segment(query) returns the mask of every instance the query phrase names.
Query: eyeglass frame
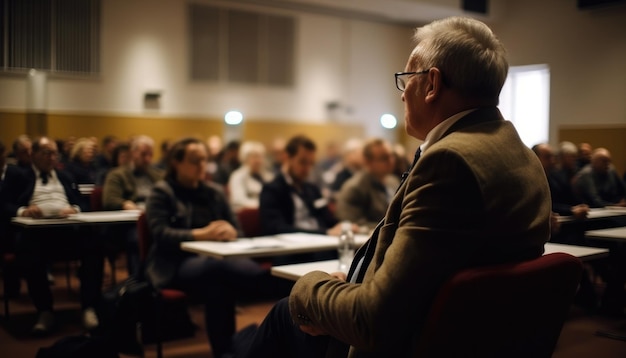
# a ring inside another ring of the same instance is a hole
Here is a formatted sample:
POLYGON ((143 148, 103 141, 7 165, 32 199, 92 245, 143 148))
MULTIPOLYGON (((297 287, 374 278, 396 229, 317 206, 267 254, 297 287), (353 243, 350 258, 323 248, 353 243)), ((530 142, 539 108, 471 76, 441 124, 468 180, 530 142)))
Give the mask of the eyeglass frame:
POLYGON ((406 88, 406 81, 400 77, 403 76, 407 76, 423 74, 429 73, 430 69, 425 69, 427 70, 418 71, 402 72, 398 72, 394 74, 396 82, 396 88, 402 92, 404 92, 406 88), (403 88, 399 87, 401 82, 403 84, 403 88))

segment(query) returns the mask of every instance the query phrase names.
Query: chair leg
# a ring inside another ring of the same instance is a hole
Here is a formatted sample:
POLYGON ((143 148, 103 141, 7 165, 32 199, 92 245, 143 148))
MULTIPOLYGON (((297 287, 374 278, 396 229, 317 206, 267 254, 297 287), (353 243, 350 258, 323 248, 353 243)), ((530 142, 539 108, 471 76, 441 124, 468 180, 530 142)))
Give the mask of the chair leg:
POLYGON ((162 344, 161 337, 161 314, 163 306, 162 303, 162 298, 159 293, 155 293, 155 306, 156 310, 155 315, 155 335, 157 354, 157 358, 163 358, 162 344))

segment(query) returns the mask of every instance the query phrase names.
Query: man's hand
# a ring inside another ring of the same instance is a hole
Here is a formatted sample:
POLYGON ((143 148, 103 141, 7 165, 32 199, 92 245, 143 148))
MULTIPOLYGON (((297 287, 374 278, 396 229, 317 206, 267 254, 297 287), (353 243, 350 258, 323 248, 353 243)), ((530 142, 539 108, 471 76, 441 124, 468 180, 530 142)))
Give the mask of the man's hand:
POLYGON ((68 207, 64 208, 59 211, 59 215, 62 217, 66 217, 72 214, 74 214, 78 212, 74 207, 68 207))
POLYGON ((43 217, 43 213, 41 209, 36 205, 31 205, 26 208, 26 209, 22 211, 21 216, 26 217, 39 218, 43 217))
MULTIPOLYGON (((326 231, 327 236, 338 236, 340 235, 342 230, 341 223, 341 222, 326 231)), ((355 224, 352 224, 352 232, 356 234, 357 233, 359 232, 359 226, 355 224)))
POLYGON ((133 201, 127 200, 128 201, 124 201, 122 207, 123 210, 138 210, 139 208, 133 201))
POLYGON ((202 228, 194 229, 193 235, 196 240, 203 241, 232 241, 236 240, 237 236, 237 232, 235 228, 227 221, 223 220, 217 220, 212 222, 208 225, 202 228))
POLYGON ((334 273, 330 273, 330 276, 334 277, 340 280, 345 282, 347 278, 347 274, 343 272, 332 272, 334 273))
POLYGON ((574 217, 577 219, 585 219, 587 216, 589 212, 589 206, 585 204, 582 204, 574 206, 571 209, 574 217))

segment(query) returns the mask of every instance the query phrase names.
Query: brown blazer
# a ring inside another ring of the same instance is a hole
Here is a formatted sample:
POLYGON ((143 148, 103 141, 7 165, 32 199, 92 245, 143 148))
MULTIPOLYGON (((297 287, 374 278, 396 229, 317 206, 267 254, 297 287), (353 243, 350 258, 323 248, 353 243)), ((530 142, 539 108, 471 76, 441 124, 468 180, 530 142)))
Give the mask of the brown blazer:
MULTIPOLYGON (((103 189, 103 206, 105 210, 121 210, 124 202, 128 200, 135 202, 137 198, 136 185, 131 166, 125 166, 123 167, 115 168, 107 175, 103 189)), ((154 184, 163 178, 163 172, 158 169, 152 167, 148 167, 147 174, 154 184)))
MULTIPOLYGON (((351 346, 348 357, 411 357, 433 298, 442 283, 463 268, 529 259, 540 256, 549 237, 550 195, 546 178, 536 155, 523 144, 511 123, 503 120, 496 107, 474 111, 460 120, 437 142, 422 155, 390 204, 382 226, 370 239, 373 255, 365 258, 364 267, 365 273, 361 285, 341 282, 320 271, 307 274, 297 281, 290 296, 290 310, 297 323, 306 324, 307 319, 338 340, 351 346)), ((327 357, 345 357, 345 351, 329 349, 327 357)), ((355 261, 363 256, 365 250, 361 247, 355 261)))

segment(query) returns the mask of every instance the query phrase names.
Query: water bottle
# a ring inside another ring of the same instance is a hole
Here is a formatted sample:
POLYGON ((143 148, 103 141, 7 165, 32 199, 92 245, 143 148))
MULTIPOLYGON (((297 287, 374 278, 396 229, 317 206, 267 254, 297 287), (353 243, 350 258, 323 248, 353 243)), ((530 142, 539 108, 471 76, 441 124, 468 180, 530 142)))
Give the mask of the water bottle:
POLYGON ((349 269, 355 254, 355 247, 354 234, 352 230, 352 225, 349 221, 345 221, 341 223, 341 233, 338 238, 338 249, 339 265, 338 270, 342 272, 347 273, 349 269))

